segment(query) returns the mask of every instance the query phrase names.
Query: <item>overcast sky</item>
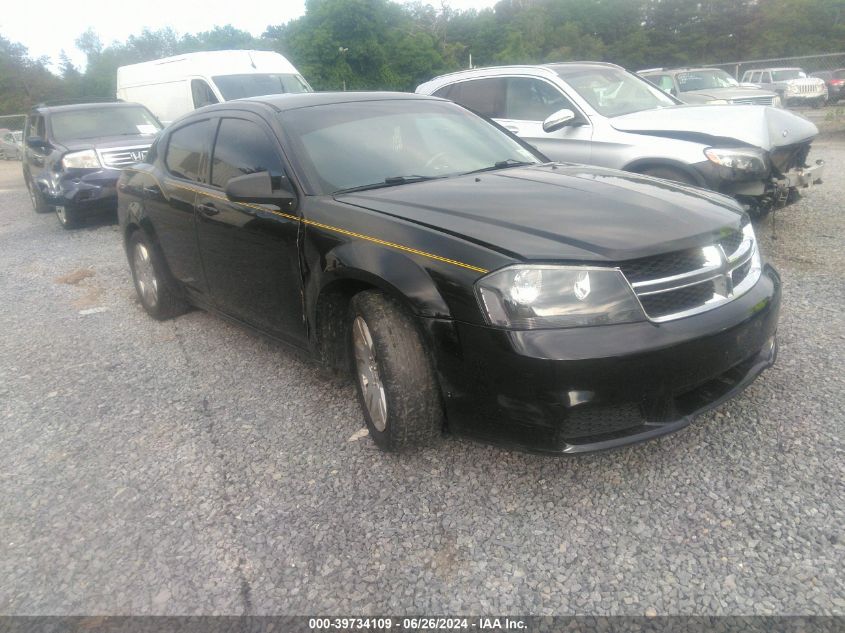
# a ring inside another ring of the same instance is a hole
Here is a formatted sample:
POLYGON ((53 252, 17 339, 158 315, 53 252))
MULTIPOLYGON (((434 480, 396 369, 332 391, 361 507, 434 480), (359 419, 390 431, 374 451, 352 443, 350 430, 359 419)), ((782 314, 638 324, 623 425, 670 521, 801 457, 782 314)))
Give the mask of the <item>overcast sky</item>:
MULTIPOLYGON (((283 23, 304 14, 304 0, 250 0, 242 4, 231 0, 202 0, 195 2, 183 0, 51 0, 32 2, 25 0, 8 0, 0 14, 0 35, 14 42, 19 42, 26 46, 33 57, 49 56, 55 65, 63 48, 78 67, 85 63, 85 56, 75 48, 74 40, 91 26, 106 45, 114 40, 123 41, 130 35, 140 33, 143 28, 158 29, 170 26, 180 34, 198 32, 229 24, 258 36, 265 30, 266 26, 283 23)), ((453 9, 482 8, 494 5, 496 0, 447 0, 453 9)), ((439 0, 433 0, 431 4, 440 5, 439 0)))

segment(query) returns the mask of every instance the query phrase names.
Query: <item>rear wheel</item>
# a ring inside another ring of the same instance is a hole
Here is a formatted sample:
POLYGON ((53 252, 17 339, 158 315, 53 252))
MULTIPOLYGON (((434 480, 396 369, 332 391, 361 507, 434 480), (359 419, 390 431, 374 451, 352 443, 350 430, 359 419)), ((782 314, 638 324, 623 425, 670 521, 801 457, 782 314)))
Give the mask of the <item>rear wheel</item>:
POLYGON ((689 185, 694 185, 696 184, 690 176, 679 169, 663 166, 647 167, 640 171, 641 174, 689 185))
POLYGON ((140 301, 147 314, 158 320, 165 320, 185 313, 188 309, 188 304, 180 297, 175 288, 175 284, 169 277, 164 263, 159 255, 140 230, 133 233, 129 241, 128 255, 134 283, 140 301))
POLYGON ((359 397, 370 436, 379 447, 388 451, 415 448, 432 443, 441 436, 443 420, 442 405, 431 362, 426 352, 423 340, 409 312, 396 301, 380 291, 364 291, 353 297, 350 307, 350 355, 359 397))

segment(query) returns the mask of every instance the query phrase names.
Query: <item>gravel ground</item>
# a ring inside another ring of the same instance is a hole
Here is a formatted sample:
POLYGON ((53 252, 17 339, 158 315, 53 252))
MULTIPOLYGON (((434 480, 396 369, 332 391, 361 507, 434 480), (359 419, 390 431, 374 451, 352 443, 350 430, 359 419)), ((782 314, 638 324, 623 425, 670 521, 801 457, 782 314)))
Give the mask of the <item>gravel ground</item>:
POLYGON ((828 159, 827 183, 759 228, 765 251, 782 273, 785 293, 778 364, 742 395, 673 436, 608 453, 566 459, 528 455, 452 438, 433 449, 398 457, 381 453, 359 432, 363 423, 350 385, 334 383, 285 349, 201 311, 162 324, 147 317, 135 299, 116 226, 105 223, 65 233, 52 215, 33 214, 16 163, 0 164, 0 478, 0 614, 312 614, 316 613, 719 614, 845 614, 845 489, 843 485, 845 255, 841 188, 845 186, 845 136, 817 141, 814 155, 828 159))

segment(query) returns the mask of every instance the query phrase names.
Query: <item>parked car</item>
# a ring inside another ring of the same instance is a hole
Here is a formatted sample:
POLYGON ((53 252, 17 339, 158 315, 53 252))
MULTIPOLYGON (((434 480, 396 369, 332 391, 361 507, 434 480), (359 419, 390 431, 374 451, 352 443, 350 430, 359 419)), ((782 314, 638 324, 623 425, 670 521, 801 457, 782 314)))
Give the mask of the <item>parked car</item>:
POLYGON ((689 68, 667 69, 659 68, 638 71, 638 75, 657 85, 661 89, 688 104, 709 104, 760 105, 781 107, 781 99, 776 93, 755 87, 751 88, 742 86, 730 75, 722 69, 714 68, 689 68))
POLYGON ((22 146, 19 133, 3 128, 0 132, 0 159, 5 160, 20 160, 22 156, 22 146))
POLYGON ((756 106, 742 107, 719 105, 677 107, 682 103, 645 80, 612 64, 589 62, 527 66, 513 66, 468 70, 438 77, 418 87, 416 92, 447 98, 492 119, 524 139, 552 159, 611 167, 707 188, 738 198, 755 215, 797 199, 797 190, 820 181, 824 165, 807 165, 810 146, 819 129, 805 118, 781 109, 756 106))
POLYGON ((24 131, 26 139, 23 162, 23 174, 35 212, 55 212, 60 223, 66 229, 74 228, 87 216, 114 211, 117 203, 116 186, 121 169, 143 159, 155 136, 162 126, 152 113, 142 105, 130 103, 86 103, 60 106, 36 106, 28 115, 24 131))
POLYGON ((776 92, 781 98, 786 106, 807 106, 820 107, 826 102, 828 94, 824 81, 818 78, 810 77, 800 68, 766 68, 745 71, 741 81, 761 86, 759 87, 776 92))
POLYGON ((828 93, 828 102, 835 105, 845 94, 845 69, 838 69, 831 71, 820 71, 809 74, 812 77, 822 79, 826 85, 828 93))
POLYGON ((311 92, 312 88, 293 65, 282 55, 269 51, 245 50, 221 50, 186 54, 120 67, 117 71, 117 98, 143 104, 166 124, 186 113, 206 105, 240 98, 271 94, 311 92))
POLYGON ((566 453, 603 449, 662 435, 689 424, 693 416, 740 392, 775 360, 780 283, 777 273, 762 261, 751 223, 737 202, 713 192, 604 168, 555 163, 495 125, 445 100, 395 93, 316 93, 255 98, 210 106, 176 121, 157 138, 145 161, 123 171, 118 186, 120 227, 140 304, 155 319, 174 317, 193 305, 214 311, 308 352, 354 377, 370 437, 385 450, 412 447, 439 437, 445 423, 451 431, 539 451, 566 453))

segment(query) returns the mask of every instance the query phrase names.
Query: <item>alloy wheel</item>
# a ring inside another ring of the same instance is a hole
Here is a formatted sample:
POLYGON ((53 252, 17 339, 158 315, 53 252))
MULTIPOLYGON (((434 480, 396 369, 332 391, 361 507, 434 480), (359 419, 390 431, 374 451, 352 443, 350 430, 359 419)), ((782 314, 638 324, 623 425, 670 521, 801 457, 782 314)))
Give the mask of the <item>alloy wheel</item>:
POLYGON ((387 419, 387 410, 386 397, 383 383, 381 379, 375 353, 372 336, 366 322, 360 315, 354 319, 352 335, 357 374, 364 401, 374 427, 381 432, 385 431, 387 419))
POLYGON ((152 307, 156 305, 158 298, 158 284, 149 251, 146 245, 142 243, 138 243, 134 249, 133 260, 133 268, 139 293, 142 299, 147 306, 152 307))

